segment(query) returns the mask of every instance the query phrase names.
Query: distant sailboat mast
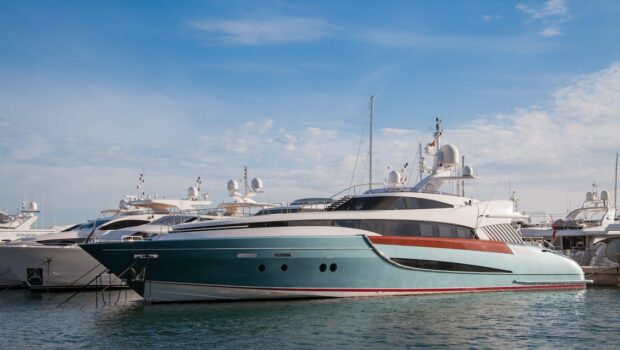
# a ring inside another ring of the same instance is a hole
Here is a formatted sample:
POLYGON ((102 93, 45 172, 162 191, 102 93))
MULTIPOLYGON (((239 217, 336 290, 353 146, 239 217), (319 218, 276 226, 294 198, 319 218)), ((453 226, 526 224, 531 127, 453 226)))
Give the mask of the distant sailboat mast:
POLYGON ((618 161, 619 153, 616 153, 615 175, 614 194, 614 209, 618 208, 617 207, 617 195, 618 177, 618 161))
POLYGON ((372 167, 373 159, 372 161, 373 149, 373 123, 374 101, 374 96, 373 94, 370 98, 369 111, 370 119, 369 142, 369 190, 372 190, 372 167))

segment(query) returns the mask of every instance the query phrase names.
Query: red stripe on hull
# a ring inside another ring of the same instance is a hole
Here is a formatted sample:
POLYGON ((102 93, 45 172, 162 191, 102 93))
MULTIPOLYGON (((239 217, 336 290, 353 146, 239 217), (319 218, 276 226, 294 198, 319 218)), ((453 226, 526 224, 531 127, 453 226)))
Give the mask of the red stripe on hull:
POLYGON ((203 284, 182 283, 159 281, 154 281, 158 283, 171 284, 178 284, 199 285, 213 287, 236 289, 266 290, 275 291, 315 292, 339 292, 362 293, 374 292, 379 293, 408 293, 412 294, 435 293, 481 292, 511 291, 520 290, 549 290, 572 289, 586 289, 586 280, 582 283, 549 285, 513 286, 487 287, 440 288, 346 288, 292 288, 270 287, 248 286, 219 285, 203 284))
POLYGON ((419 237, 382 236, 368 236, 368 238, 373 244, 394 245, 412 246, 449 249, 471 250, 507 254, 513 254, 512 250, 503 242, 477 240, 471 239, 447 238, 419 237))

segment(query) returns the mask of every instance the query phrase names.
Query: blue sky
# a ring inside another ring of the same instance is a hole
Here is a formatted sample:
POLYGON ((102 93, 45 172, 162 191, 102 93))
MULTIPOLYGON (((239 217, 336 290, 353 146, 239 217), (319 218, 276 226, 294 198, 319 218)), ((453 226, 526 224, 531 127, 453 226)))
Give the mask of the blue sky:
MULTIPOLYGON (((456 142, 482 178, 472 190, 479 198, 505 197, 508 176, 525 210, 564 211, 568 204, 575 206, 594 179, 609 189, 615 152, 620 151, 616 130, 620 130, 620 66, 620 3, 616 1, 548 1, 151 1, 5 1, 0 4, 0 78, 0 209, 11 212, 26 195, 42 204, 46 222, 68 223, 96 216, 98 210, 114 206, 124 193, 132 193, 138 174, 145 171, 147 193, 180 197, 196 176, 202 176, 214 202, 224 201, 226 179, 241 177, 243 164, 266 182, 265 200, 286 201, 305 196, 328 196, 349 185, 366 118, 369 95, 376 95, 376 149, 375 178, 385 178, 388 166, 396 167, 413 160, 418 142, 428 142, 433 116, 440 115, 445 123, 448 141, 456 142)), ((357 172, 365 165, 363 153, 357 172)))

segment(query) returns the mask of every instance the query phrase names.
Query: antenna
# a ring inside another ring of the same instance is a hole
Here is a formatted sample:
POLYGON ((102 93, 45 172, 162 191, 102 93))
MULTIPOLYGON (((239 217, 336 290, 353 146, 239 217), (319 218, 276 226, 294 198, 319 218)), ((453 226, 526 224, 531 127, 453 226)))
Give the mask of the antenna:
MULTIPOLYGON (((465 197, 465 181, 463 180, 461 180, 461 188, 462 194, 461 192, 462 197, 465 197)), ((462 176, 464 171, 465 165, 465 155, 463 155, 462 158, 462 163, 461 174, 462 176)))
POLYGON ((245 191, 244 196, 249 192, 248 181, 248 177, 247 166, 244 166, 244 187, 245 191))
POLYGON ((369 190, 372 190, 372 157, 373 153, 372 149, 373 145, 373 124, 374 102, 374 95, 371 95, 370 99, 369 110, 370 127, 369 134, 369 190))
POLYGON ((144 174, 140 172, 138 184, 136 187, 138 190, 138 195, 140 198, 144 198, 144 185, 143 187, 144 181, 144 174))
POLYGON ((420 156, 419 163, 419 181, 421 181, 424 175, 424 158, 422 152, 422 145, 423 144, 419 143, 418 152, 420 156))

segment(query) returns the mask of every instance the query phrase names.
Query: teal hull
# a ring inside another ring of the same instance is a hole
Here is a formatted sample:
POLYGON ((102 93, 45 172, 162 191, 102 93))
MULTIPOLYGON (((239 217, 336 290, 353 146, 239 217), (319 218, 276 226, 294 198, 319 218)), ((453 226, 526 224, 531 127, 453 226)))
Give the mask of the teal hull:
POLYGON ((534 289, 561 288, 584 288, 585 282, 581 269, 566 258, 532 248, 525 255, 478 251, 380 244, 374 245, 364 236, 310 236, 302 237, 225 238, 186 240, 159 240, 124 243, 94 243, 80 246, 118 276, 127 280, 129 285, 146 299, 153 302, 280 298, 365 296, 534 289), (495 272, 449 271, 410 267, 397 263, 404 259, 461 263, 485 268, 495 272))

